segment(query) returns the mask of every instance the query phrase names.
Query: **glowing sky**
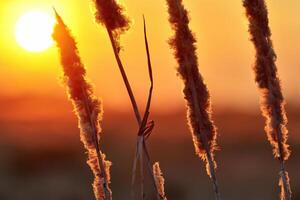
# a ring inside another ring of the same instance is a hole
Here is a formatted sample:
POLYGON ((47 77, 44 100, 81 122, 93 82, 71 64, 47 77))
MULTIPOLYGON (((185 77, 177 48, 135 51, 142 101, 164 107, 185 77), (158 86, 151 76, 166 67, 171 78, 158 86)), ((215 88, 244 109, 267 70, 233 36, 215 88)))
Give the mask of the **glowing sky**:
MULTIPOLYGON (((51 13, 53 5, 61 15, 71 30, 77 41, 82 59, 88 69, 88 75, 96 87, 96 93, 103 98, 105 104, 111 106, 120 106, 124 108, 130 104, 113 56, 112 50, 106 33, 103 28, 95 24, 91 8, 92 4, 85 0, 43 0, 0 0, 0 81, 1 87, 0 98, 27 95, 40 95, 52 97, 65 97, 64 87, 58 83, 61 72, 58 55, 54 46, 42 53, 36 53, 28 52, 20 47, 15 40, 15 25, 19 17, 29 11, 36 10, 51 13)), ((252 105, 257 106, 258 94, 253 80, 254 76, 251 69, 254 57, 254 51, 247 32, 247 22, 241 0, 185 0, 184 2, 191 15, 191 27, 198 40, 198 52, 200 69, 211 92, 213 104, 235 107, 248 108, 252 105)), ((142 30, 142 14, 145 14, 148 27, 148 34, 155 78, 154 105, 156 109, 172 109, 182 104, 181 82, 176 75, 175 68, 176 64, 167 43, 168 38, 172 35, 166 10, 165 0, 122 0, 121 2, 126 5, 127 11, 133 22, 132 27, 122 38, 122 43, 124 50, 121 55, 134 90, 141 102, 146 99, 149 83, 147 73, 146 61, 142 30)), ((297 103, 300 96, 299 74, 300 70, 300 19, 299 15, 300 5, 300 0, 279 1, 268 0, 271 27, 273 35, 273 39, 278 58, 278 67, 285 94, 289 103, 297 103)))

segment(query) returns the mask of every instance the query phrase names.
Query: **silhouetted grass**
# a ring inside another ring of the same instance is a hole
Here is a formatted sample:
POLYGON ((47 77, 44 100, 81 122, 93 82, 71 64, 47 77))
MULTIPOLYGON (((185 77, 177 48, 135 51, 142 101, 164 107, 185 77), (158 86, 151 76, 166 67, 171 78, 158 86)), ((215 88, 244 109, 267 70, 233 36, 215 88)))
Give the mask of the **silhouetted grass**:
MULTIPOLYGON (((206 171, 212 182, 216 200, 221 200, 221 196, 216 175, 215 151, 218 147, 217 142, 217 129, 213 122, 210 95, 208 89, 198 67, 198 58, 196 52, 196 39, 189 26, 189 18, 188 13, 181 0, 167 0, 170 24, 175 34, 169 41, 170 46, 174 51, 174 56, 178 64, 177 71, 183 82, 184 87, 183 92, 187 107, 187 118, 196 153, 206 163, 206 171)), ((249 21, 249 32, 256 51, 256 58, 254 70, 258 87, 261 92, 261 109, 266 121, 265 129, 273 149, 274 156, 280 161, 280 174, 281 200, 291 200, 291 192, 288 173, 285 168, 285 163, 288 159, 290 154, 289 145, 287 144, 288 132, 286 127, 287 119, 281 87, 275 62, 276 56, 271 39, 271 32, 269 27, 267 7, 264 0, 243 0, 243 4, 246 10, 246 15, 249 21)), ((85 68, 81 61, 75 41, 66 25, 55 10, 57 23, 54 29, 53 37, 57 44, 61 58, 65 81, 69 97, 73 104, 79 123, 80 137, 87 151, 89 158, 87 162, 92 170, 95 178, 93 185, 96 200, 112 200, 112 193, 109 187, 111 162, 106 160, 100 149, 100 144, 102 113, 101 101, 93 95, 93 88, 87 80, 85 68)), ((145 112, 141 114, 129 81, 120 57, 120 35, 130 28, 130 20, 124 13, 124 8, 114 0, 93 0, 96 10, 95 17, 97 22, 101 24, 106 28, 119 69, 129 96, 138 125, 136 149, 132 171, 132 186, 138 185, 138 190, 133 196, 141 200, 145 199, 145 166, 150 176, 152 185, 155 191, 155 198, 159 200, 167 200, 164 187, 165 182, 158 161, 152 165, 146 142, 154 127, 154 122, 149 119, 154 81, 146 28, 146 23, 144 17, 144 37, 150 83, 145 112)))
POLYGON ((153 84, 153 80, 151 62, 147 38, 146 33, 146 26, 144 20, 144 32, 149 74, 150 79, 151 83, 146 107, 145 112, 143 116, 141 115, 132 90, 123 65, 119 55, 121 47, 119 40, 120 38, 120 34, 129 29, 129 25, 130 21, 124 13, 124 8, 114 0, 106 1, 108 0, 94 0, 95 5, 96 9, 96 21, 104 25, 106 29, 110 39, 114 54, 116 60, 125 85, 130 98, 131 102, 139 127, 137 139, 137 143, 135 157, 133 163, 132 185, 134 185, 136 177, 137 171, 137 166, 139 163, 140 169, 140 174, 141 178, 140 185, 140 199, 144 199, 144 172, 143 168, 145 164, 147 169, 151 177, 152 183, 154 187, 156 194, 156 199, 162 199, 165 197, 160 195, 158 187, 156 183, 152 168, 151 162, 145 139, 147 137, 150 135, 154 126, 154 121, 148 121, 152 96, 153 84))
POLYGON ((287 143, 288 133, 286 125, 287 121, 286 113, 284 105, 285 104, 281 89, 280 81, 278 75, 276 64, 276 57, 271 38, 271 32, 269 26, 268 13, 266 5, 264 0, 244 0, 243 4, 246 10, 246 15, 249 21, 249 32, 256 51, 256 60, 253 68, 256 76, 255 80, 261 93, 261 109, 266 121, 265 131, 267 132, 268 139, 272 146, 275 158, 279 159, 281 167, 280 168, 280 179, 279 184, 281 187, 281 200, 291 200, 291 192, 288 174, 285 168, 285 162, 288 158, 290 154, 289 146, 287 143))
POLYGON ((56 42, 58 48, 60 52, 61 62, 63 68, 65 83, 68 89, 68 95, 73 104, 75 112, 78 118, 80 131, 81 129, 80 137, 87 151, 89 159, 88 158, 88 163, 94 174, 94 182, 93 184, 95 196, 97 200, 112 200, 112 193, 109 187, 110 179, 110 174, 109 169, 112 163, 106 160, 105 159, 105 155, 100 150, 99 144, 101 129, 100 125, 102 118, 102 109, 100 100, 93 95, 93 90, 91 84, 87 81, 85 68, 81 61, 75 40, 71 35, 69 30, 60 17, 55 11, 57 23, 54 29, 53 38, 56 42))
POLYGON ((183 81, 184 85, 183 91, 187 106, 189 127, 192 133, 195 149, 200 158, 206 162, 207 173, 211 178, 213 184, 216 197, 217 200, 221 199, 215 171, 216 165, 214 158, 214 152, 217 146, 216 141, 217 134, 215 126, 211 118, 211 103, 208 89, 199 71, 195 45, 196 40, 189 27, 189 19, 187 10, 183 7, 182 0, 167 0, 169 15, 169 21, 174 32, 174 35, 170 41, 170 46, 174 51, 174 55, 178 63, 177 71, 183 81))

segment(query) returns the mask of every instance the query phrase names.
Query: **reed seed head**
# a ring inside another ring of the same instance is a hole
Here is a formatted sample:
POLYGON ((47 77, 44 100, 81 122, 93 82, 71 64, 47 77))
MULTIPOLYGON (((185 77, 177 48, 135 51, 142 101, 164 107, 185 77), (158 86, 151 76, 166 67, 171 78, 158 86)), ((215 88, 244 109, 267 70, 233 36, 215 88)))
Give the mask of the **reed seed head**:
MULTIPOLYGON (((207 161, 207 154, 210 153, 213 161, 214 152, 217 146, 216 141, 217 134, 216 129, 211 117, 211 105, 209 92, 199 71, 195 44, 196 40, 189 27, 189 19, 187 10, 184 7, 181 0, 167 0, 169 16, 169 21, 173 30, 176 34, 170 39, 169 44, 174 51, 174 55, 179 65, 177 69, 178 74, 184 82, 183 94, 187 104, 189 126, 192 133, 195 148, 197 153, 202 159, 207 161)), ((207 171, 210 176, 210 170, 207 170, 207 171)))
POLYGON ((263 114, 266 119, 266 124, 265 129, 268 135, 268 139, 273 147, 273 152, 276 158, 282 157, 282 159, 287 160, 290 154, 289 145, 287 144, 288 132, 286 127, 287 123, 287 120, 285 108, 285 102, 282 93, 282 91, 276 65, 276 57, 271 38, 271 32, 269 26, 268 14, 266 5, 264 0, 244 0, 243 4, 246 10, 246 15, 249 21, 249 28, 250 38, 254 45, 256 52, 256 59, 253 67, 255 74, 255 79, 259 89, 261 92, 261 109, 263 114))
POLYGON ((120 49, 120 35, 126 31, 130 28, 130 22, 129 18, 125 15, 125 11, 124 7, 115 0, 93 0, 96 10, 95 17, 97 22, 102 24, 103 25, 110 31, 113 33, 114 40, 117 49, 120 49))
POLYGON ((98 146, 101 130, 100 124, 102 119, 102 109, 100 100, 93 95, 93 89, 90 83, 87 81, 85 68, 81 61, 75 40, 71 35, 69 30, 60 16, 56 12, 57 23, 54 28, 53 39, 55 40, 61 56, 61 61, 63 69, 65 83, 68 89, 68 95, 73 104, 79 123, 80 132, 80 137, 87 151, 89 159, 87 161, 93 172, 95 177, 93 186, 95 194, 97 200, 109 200, 108 196, 111 197, 111 191, 107 185, 110 181, 109 168, 111 164, 110 162, 105 160, 105 155, 101 153, 98 146), (99 163, 103 163, 104 168, 102 171, 99 163))
POLYGON ((167 200, 165 193, 164 186, 165 181, 161 170, 158 162, 157 162, 153 164, 153 172, 155 179, 156 185, 158 189, 158 190, 161 200, 167 200))

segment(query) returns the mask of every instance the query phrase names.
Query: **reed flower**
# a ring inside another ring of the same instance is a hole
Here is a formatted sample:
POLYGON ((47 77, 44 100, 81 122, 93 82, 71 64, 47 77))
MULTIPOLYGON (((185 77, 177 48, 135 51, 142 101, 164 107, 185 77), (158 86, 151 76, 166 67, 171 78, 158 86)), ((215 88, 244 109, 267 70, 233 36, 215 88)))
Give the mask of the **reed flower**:
POLYGON ((284 163, 288 158, 290 154, 289 146, 287 143, 288 133, 286 125, 287 125, 287 120, 285 108, 285 103, 278 75, 276 63, 276 55, 273 47, 269 25, 268 13, 266 4, 264 0, 244 0, 243 4, 246 10, 246 15, 249 21, 249 32, 256 51, 256 60, 253 68, 255 73, 256 78, 255 79, 258 87, 261 93, 261 109, 266 121, 265 131, 266 131, 269 141, 273 148, 274 156, 279 159, 281 165, 280 180, 280 185, 282 189, 282 198, 287 200, 291 198, 291 194, 288 175, 285 169, 284 163))
POLYGON ((164 189, 164 185, 165 181, 161 170, 158 162, 157 162, 153 164, 153 172, 155 179, 156 184, 158 189, 158 191, 162 200, 167 200, 164 189))
POLYGON ((209 92, 199 71, 195 45, 196 40, 189 27, 189 20, 188 13, 182 4, 182 0, 167 0, 169 16, 169 21, 173 30, 174 30, 175 34, 169 43, 171 47, 174 51, 174 55, 179 65, 177 69, 179 75, 183 81, 184 85, 183 91, 187 106, 188 114, 187 118, 192 135, 196 152, 206 163, 207 173, 212 179, 217 199, 220 199, 220 197, 215 174, 216 163, 214 159, 214 152, 217 148, 216 139, 217 135, 216 128, 211 117, 211 105, 209 92))
POLYGON ((85 68, 81 61, 75 40, 71 35, 69 30, 59 15, 55 11, 56 15, 57 23, 54 28, 53 39, 55 40, 60 53, 66 87, 68 88, 68 95, 73 104, 79 123, 80 133, 80 137, 88 153, 88 160, 87 162, 93 172, 95 177, 93 185, 95 196, 97 200, 111 200, 112 193, 109 187, 110 179, 110 170, 111 162, 107 161, 104 154, 100 151, 99 144, 101 129, 100 125, 102 118, 102 109, 100 100, 93 95, 93 89, 90 83, 87 81, 85 68))
POLYGON ((128 17, 124 14, 124 7, 116 2, 115 0, 93 0, 94 4, 95 4, 96 10, 95 17, 97 22, 107 27, 107 28, 112 34, 115 41, 114 40, 117 49, 120 50, 120 45, 119 41, 120 35, 124 32, 129 29, 130 25, 130 21, 128 17))

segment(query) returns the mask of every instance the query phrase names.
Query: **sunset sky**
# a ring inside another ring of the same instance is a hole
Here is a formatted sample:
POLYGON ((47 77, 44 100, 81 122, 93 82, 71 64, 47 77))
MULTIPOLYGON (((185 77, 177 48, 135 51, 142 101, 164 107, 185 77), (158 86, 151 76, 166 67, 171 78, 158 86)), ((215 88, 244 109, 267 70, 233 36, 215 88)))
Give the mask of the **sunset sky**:
MULTIPOLYGON (((130 108, 129 100, 115 61, 111 47, 105 29, 94 22, 92 1, 80 0, 73 1, 69 0, 1 0, 0 5, 0 82, 1 86, 0 98, 43 97, 50 98, 66 98, 65 89, 60 83, 61 68, 56 47, 52 46, 48 50, 37 53, 30 52, 20 47, 15 38, 15 27, 18 20, 21 16, 30 11, 40 11, 53 15, 52 6, 54 6, 68 25, 77 41, 81 57, 88 71, 88 76, 96 87, 96 94, 104 100, 104 104, 111 107, 130 108)), ((243 108, 248 109, 258 105, 258 94, 253 80, 254 76, 251 67, 254 60, 254 51, 247 32, 247 22, 241 0, 185 0, 184 3, 190 12, 191 22, 191 28, 198 39, 197 43, 200 69, 211 93, 213 104, 222 106, 243 108)), ((183 100, 181 93, 182 87, 181 82, 176 75, 175 69, 176 65, 167 42, 172 33, 169 25, 165 0, 145 0, 141 1, 127 0, 121 0, 127 10, 128 15, 132 21, 131 29, 121 37, 121 42, 123 49, 121 56, 123 61, 134 91, 142 104, 146 98, 149 85, 142 28, 142 13, 146 17, 148 29, 148 36, 152 59, 155 82, 153 105, 155 109, 170 110, 182 105, 183 100)), ((300 64, 300 20, 299 16, 300 0, 279 1, 267 0, 274 45, 278 58, 278 67, 283 86, 283 90, 288 102, 299 106, 300 90, 299 80, 300 64)))

